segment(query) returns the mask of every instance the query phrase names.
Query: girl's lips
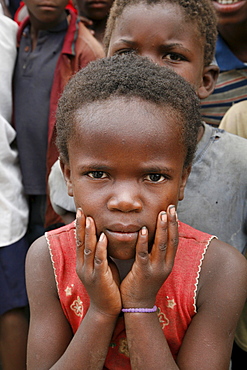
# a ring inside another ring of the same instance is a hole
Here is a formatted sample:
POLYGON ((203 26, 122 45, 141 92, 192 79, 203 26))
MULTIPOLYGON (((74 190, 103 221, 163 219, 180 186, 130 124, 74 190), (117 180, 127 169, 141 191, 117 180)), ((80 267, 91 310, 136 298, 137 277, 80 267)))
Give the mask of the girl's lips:
POLYGON ((224 13, 222 12, 228 13, 237 11, 243 7, 246 3, 246 0, 213 0, 214 8, 215 6, 216 11, 220 12, 224 13))
POLYGON ((132 242, 136 240, 138 236, 138 231, 134 232, 123 232, 107 230, 105 233, 106 233, 106 236, 108 236, 113 239, 118 241, 127 242, 132 242))

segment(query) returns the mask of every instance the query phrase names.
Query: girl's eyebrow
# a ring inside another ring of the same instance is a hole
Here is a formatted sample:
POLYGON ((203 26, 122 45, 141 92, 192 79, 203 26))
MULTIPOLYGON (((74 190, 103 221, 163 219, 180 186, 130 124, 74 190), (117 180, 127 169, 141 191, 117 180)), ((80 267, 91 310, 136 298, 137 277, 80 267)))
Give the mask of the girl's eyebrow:
POLYGON ((109 166, 103 165, 99 163, 95 162, 96 163, 90 163, 83 165, 81 165, 79 166, 82 171, 96 171, 94 170, 101 171, 109 171, 111 168, 109 166))
MULTIPOLYGON (((175 171, 171 168, 169 168, 165 166, 149 165, 145 165, 144 163, 144 165, 140 167, 140 171, 147 173, 162 173, 171 174, 175 171)), ((113 170, 114 168, 110 166, 104 165, 101 163, 93 162, 95 163, 89 163, 84 165, 80 165, 80 170, 84 172, 89 171, 101 171, 105 172, 113 170)))
POLYGON ((147 173, 169 173, 171 174, 175 171, 172 168, 156 166, 143 166, 143 171, 145 171, 147 173))

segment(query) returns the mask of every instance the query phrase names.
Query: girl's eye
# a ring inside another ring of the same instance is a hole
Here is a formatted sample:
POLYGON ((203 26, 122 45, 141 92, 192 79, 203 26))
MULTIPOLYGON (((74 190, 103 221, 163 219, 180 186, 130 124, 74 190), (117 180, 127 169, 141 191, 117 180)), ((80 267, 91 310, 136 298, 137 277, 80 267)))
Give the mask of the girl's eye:
POLYGON ((164 175, 158 174, 150 174, 146 176, 146 178, 148 181, 155 182, 161 182, 165 180, 165 179, 164 175))
POLYGON ((102 179, 107 177, 106 173, 102 171, 92 171, 87 174, 90 178, 97 179, 102 179))
POLYGON ((168 53, 170 54, 166 54, 164 57, 164 59, 167 59, 173 61, 184 61, 185 59, 182 55, 174 53, 168 53))

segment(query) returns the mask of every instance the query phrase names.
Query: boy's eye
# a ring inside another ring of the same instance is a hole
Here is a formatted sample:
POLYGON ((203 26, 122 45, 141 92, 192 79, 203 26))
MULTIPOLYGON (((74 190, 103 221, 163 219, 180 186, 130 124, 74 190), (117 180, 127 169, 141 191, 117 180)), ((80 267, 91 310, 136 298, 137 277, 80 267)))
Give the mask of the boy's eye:
POLYGON ((107 177, 106 173, 102 171, 92 171, 87 174, 90 178, 98 179, 102 179, 107 177))
POLYGON ((135 50, 134 49, 126 48, 127 49, 122 49, 115 52, 113 53, 119 55, 123 55, 135 53, 135 50))
POLYGON ((173 61, 182 61, 186 60, 186 58, 179 54, 175 53, 169 53, 165 55, 164 58, 165 59, 167 59, 173 61))
POLYGON ((158 174, 151 174, 147 175, 145 179, 152 182, 161 182, 165 180, 165 176, 157 173, 158 174))

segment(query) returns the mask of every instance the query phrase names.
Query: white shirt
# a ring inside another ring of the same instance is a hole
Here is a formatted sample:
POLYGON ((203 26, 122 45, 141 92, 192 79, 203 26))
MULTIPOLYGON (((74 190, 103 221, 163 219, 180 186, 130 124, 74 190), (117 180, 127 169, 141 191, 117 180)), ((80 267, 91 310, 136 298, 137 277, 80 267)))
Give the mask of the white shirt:
POLYGON ((16 134, 14 129, 10 124, 12 113, 12 78, 16 55, 16 42, 17 24, 12 20, 3 14, 2 6, 0 4, 0 54, 1 58, 0 65, 0 79, 1 83, 0 96, 0 231, 0 247, 6 246, 16 242, 22 238, 26 232, 28 220, 28 206, 26 198, 23 191, 21 173, 19 165, 18 154, 14 143, 16 134))

